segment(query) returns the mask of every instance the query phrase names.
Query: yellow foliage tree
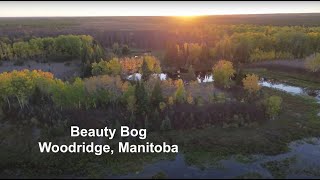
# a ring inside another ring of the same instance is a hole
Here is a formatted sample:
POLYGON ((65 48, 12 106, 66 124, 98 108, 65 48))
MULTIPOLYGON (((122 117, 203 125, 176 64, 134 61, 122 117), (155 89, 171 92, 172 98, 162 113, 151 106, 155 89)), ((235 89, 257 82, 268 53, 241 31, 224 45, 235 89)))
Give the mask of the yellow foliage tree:
POLYGON ((250 93, 250 94, 253 93, 257 93, 261 88, 261 86, 259 84, 259 77, 257 75, 253 74, 249 75, 247 75, 242 81, 243 83, 244 89, 250 93))
POLYGON ((225 60, 220 60, 213 68, 213 74, 215 81, 216 84, 225 87, 229 87, 230 83, 230 78, 234 76, 235 70, 234 70, 232 62, 225 60))

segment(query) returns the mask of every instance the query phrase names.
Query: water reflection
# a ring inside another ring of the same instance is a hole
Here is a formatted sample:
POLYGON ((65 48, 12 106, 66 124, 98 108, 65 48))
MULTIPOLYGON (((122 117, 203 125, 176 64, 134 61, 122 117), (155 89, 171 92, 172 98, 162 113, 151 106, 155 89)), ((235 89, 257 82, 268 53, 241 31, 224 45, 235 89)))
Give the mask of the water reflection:
MULTIPOLYGON (((211 74, 207 74, 203 75, 199 75, 197 76, 197 80, 199 83, 203 83, 212 82, 214 81, 213 75, 211 74)), ((173 79, 181 77, 179 75, 176 77, 172 75, 172 77, 169 77, 171 76, 165 73, 161 73, 159 74, 152 74, 153 77, 157 77, 161 79, 159 80, 167 80, 167 78, 169 78, 173 79)), ((138 73, 133 73, 135 74, 132 74, 128 76, 127 77, 128 80, 132 80, 139 81, 141 80, 142 74, 138 73)))
POLYGON ((139 81, 141 80, 142 75, 139 73, 135 73, 130 75, 127 77, 128 80, 139 81))
MULTIPOLYGON (((126 78, 129 80, 140 81, 142 76, 143 75, 139 73, 135 73, 130 75, 126 78)), ((161 74, 152 74, 153 77, 157 77, 161 79, 159 80, 166 80, 167 78, 167 74, 163 73, 159 73, 161 74)))
POLYGON ((276 83, 267 81, 260 81, 260 83, 259 84, 265 87, 267 87, 279 89, 285 91, 289 93, 296 94, 302 94, 304 93, 304 89, 303 89, 299 87, 291 86, 280 83, 276 83))
POLYGON ((282 83, 272 81, 268 80, 266 80, 262 78, 260 82, 259 83, 261 86, 273 88, 281 90, 291 94, 298 95, 305 95, 313 97, 320 103, 320 91, 318 90, 312 90, 305 88, 294 86, 289 85, 282 83))
POLYGON ((204 82, 202 83, 213 82, 214 81, 213 76, 214 75, 209 75, 211 74, 207 75, 203 76, 205 77, 198 76, 197 79, 199 83, 201 83, 204 82))

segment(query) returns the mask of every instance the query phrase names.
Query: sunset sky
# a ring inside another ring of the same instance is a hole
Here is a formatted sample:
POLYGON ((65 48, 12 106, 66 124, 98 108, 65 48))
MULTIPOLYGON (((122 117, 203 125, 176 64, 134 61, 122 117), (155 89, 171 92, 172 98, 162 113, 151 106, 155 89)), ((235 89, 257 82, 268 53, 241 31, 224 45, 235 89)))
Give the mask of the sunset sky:
POLYGON ((213 2, 203 1, 171 2, 173 1, 153 2, 145 2, 141 1, 133 2, 132 1, 128 2, 87 1, 82 1, 76 2, 72 1, 40 2, 36 1, 30 2, 16 1, 12 2, 8 1, 6 2, 0 1, 0 17, 28 17, 51 16, 182 16, 205 15, 241 14, 259 14, 282 13, 320 13, 320 2, 312 1, 302 1, 298 2, 294 1, 290 2, 286 1, 258 1, 254 2, 246 1, 242 2, 236 1, 217 1, 213 2))

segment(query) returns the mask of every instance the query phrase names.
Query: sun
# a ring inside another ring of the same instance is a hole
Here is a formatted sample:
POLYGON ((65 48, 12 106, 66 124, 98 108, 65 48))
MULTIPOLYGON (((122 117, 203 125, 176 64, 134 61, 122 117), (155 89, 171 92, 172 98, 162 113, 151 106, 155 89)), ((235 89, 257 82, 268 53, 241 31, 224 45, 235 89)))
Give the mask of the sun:
POLYGON ((175 16, 177 17, 184 20, 191 20, 197 17, 198 16, 192 15, 183 15, 179 16, 175 16))
POLYGON ((198 18, 201 16, 199 15, 174 15, 176 16, 172 16, 179 22, 185 24, 185 23, 189 24, 193 22, 198 18))

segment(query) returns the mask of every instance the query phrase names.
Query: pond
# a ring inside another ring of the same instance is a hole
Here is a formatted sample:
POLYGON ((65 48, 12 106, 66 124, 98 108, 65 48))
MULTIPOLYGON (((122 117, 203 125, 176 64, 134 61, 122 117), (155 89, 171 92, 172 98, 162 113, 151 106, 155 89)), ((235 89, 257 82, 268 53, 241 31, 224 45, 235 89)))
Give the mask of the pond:
POLYGON ((266 178, 320 178, 320 163, 319 159, 320 155, 320 138, 311 138, 308 139, 292 142, 289 146, 291 150, 286 153, 273 156, 259 155, 255 155, 239 158, 240 156, 233 156, 228 159, 218 161, 216 166, 203 169, 193 166, 189 166, 186 162, 183 154, 178 154, 174 160, 164 160, 148 165, 140 172, 131 173, 123 176, 115 176, 110 178, 149 178, 158 173, 161 172, 165 174, 167 178, 233 178, 242 176, 248 174, 255 174, 255 176, 266 178), (247 160, 240 160, 245 159, 247 160))
MULTIPOLYGON (((202 76, 198 75, 197 77, 197 81, 200 83, 213 82, 214 80, 212 75, 210 74, 206 74, 202 76)), ((135 73, 133 74, 132 74, 128 76, 127 77, 128 80, 131 80, 140 81, 142 76, 140 73, 135 73)), ((152 74, 153 77, 159 77, 161 81, 162 80, 167 80, 167 78, 172 78, 174 77, 170 77, 168 74, 164 73, 159 73, 161 74, 152 74)))
POLYGON ((261 86, 273 88, 281 90, 291 94, 298 95, 305 95, 313 97, 317 100, 318 103, 320 103, 320 90, 308 90, 310 89, 294 86, 293 86, 278 82, 270 80, 266 80, 263 78, 262 78, 259 83, 261 86))
MULTIPOLYGON (((142 77, 142 74, 138 73, 135 73, 130 75, 126 78, 129 80, 140 81, 142 77)), ((167 74, 163 73, 159 73, 161 74, 152 74, 153 77, 159 77, 161 81, 162 80, 166 80, 167 78, 167 74)))

